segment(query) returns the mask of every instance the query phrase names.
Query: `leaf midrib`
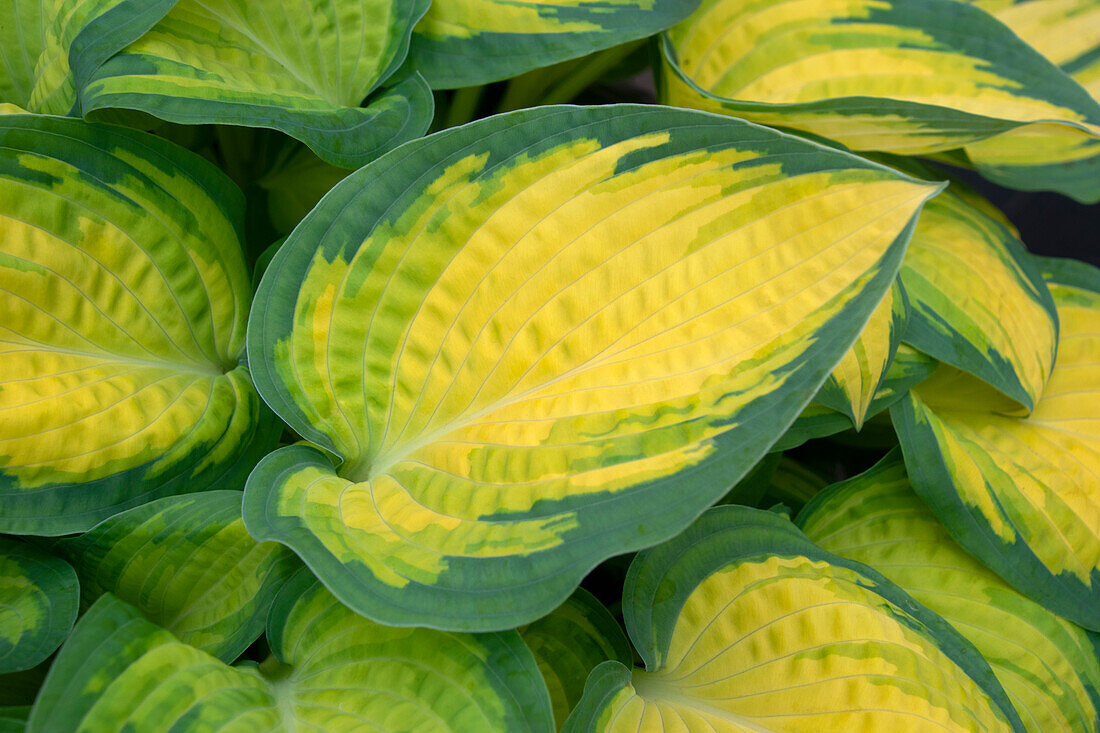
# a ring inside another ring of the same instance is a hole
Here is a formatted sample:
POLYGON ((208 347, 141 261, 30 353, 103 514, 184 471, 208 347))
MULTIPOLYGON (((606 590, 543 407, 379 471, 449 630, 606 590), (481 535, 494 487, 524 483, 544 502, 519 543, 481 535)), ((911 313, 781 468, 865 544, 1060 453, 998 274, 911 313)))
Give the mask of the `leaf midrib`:
POLYGON ((27 344, 30 351, 40 351, 101 360, 107 362, 131 365, 143 368, 199 375, 206 377, 218 377, 223 376, 234 368, 234 364, 219 365, 208 362, 188 362, 165 359, 145 359, 106 352, 87 351, 37 344, 27 344))

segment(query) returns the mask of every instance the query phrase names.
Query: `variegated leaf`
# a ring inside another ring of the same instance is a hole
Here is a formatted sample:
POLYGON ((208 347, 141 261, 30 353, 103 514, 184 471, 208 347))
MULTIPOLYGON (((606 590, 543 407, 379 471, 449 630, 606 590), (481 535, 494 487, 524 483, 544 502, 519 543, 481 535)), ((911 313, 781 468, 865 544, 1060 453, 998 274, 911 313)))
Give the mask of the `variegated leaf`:
POLYGON ((611 661, 597 668, 588 681, 583 698, 563 729, 570 732, 694 732, 781 733, 832 731, 999 731, 1023 729, 1002 688, 975 649, 940 619, 872 569, 822 551, 779 514, 724 505, 708 511, 684 533, 665 544, 639 554, 630 568, 624 592, 624 614, 630 636, 647 667, 642 672, 611 661))
POLYGON ((937 188, 843 153, 728 118, 680 110, 626 105, 600 108, 548 107, 498 116, 410 143, 340 182, 280 248, 261 283, 249 332, 249 360, 265 398, 301 436, 336 455, 338 466, 309 446, 290 446, 265 458, 245 488, 245 524, 254 536, 289 543, 345 604, 381 622, 473 630, 507 628, 543 616, 567 597, 587 570, 606 557, 655 543, 682 528, 754 465, 825 379, 889 288, 919 207, 937 188))
POLYGON ((1037 269, 1013 230, 988 210, 991 206, 976 195, 954 184, 924 207, 898 276, 909 299, 910 315, 903 341, 945 363, 973 374, 1029 409, 1035 405, 1050 374, 1056 353, 1058 322, 1053 300, 1037 269))
POLYGON ((176 0, 0 0, 0 63, 6 71, 0 75, 0 103, 11 103, 38 113, 63 115, 80 113, 79 92, 102 63, 140 37, 169 11, 176 0))
POLYGON ((1060 615, 1093 630, 1100 630, 1100 355, 1100 271, 1080 262, 1052 271, 1050 288, 1061 321, 1057 363, 1030 417, 1010 401, 967 374, 945 366, 894 406, 892 413, 913 486, 945 524, 956 541, 1026 595, 1060 615))
POLYGON ((242 494, 237 491, 213 491, 161 499, 113 516, 80 537, 59 541, 54 547, 72 562, 80 578, 83 601, 86 606, 108 591, 138 608, 145 616, 186 643, 230 663, 262 633, 273 598, 285 581, 301 566, 291 552, 277 543, 257 543, 245 531, 240 511, 242 494))
MULTIPOLYGON (((857 430, 861 428, 875 398, 886 377, 899 345, 908 317, 908 305, 905 292, 896 280, 883 300, 874 311, 857 340, 842 359, 816 396, 815 401, 844 414, 850 419, 857 430)), ((915 234, 920 228, 920 219, 915 234)))
POLYGON ((30 669, 44 660, 64 641, 77 616, 79 592, 78 580, 73 568, 63 560, 36 547, 11 538, 0 537, 0 675, 30 669))
MULTIPOLYGON (((903 396, 914 386, 930 376, 935 370, 939 362, 901 342, 865 414, 865 420, 880 414, 903 396)), ((807 405, 794 422, 772 447, 772 451, 790 450, 810 440, 837 434, 853 428, 854 424, 849 415, 815 401, 807 405)))
POLYGON ((1091 633, 1059 617, 1017 592, 953 541, 946 529, 910 486, 899 454, 893 453, 869 471, 820 493, 799 517, 798 523, 809 538, 828 551, 873 567, 947 621, 976 647, 990 664, 1029 732, 1035 733, 1059 730, 1094 733, 1100 725, 1100 667, 1091 633))
POLYGON ((515 631, 480 635, 382 627, 350 612, 305 572, 283 588, 273 607, 267 635, 275 655, 261 663, 230 667, 149 622, 135 609, 107 593, 84 615, 61 650, 30 715, 27 733, 112 733, 171 730, 175 733, 242 733, 313 730, 338 733, 426 730, 457 733, 513 730, 549 733, 554 730, 549 698, 531 654, 515 631))
POLYGON ((536 0, 521 3, 510 0, 434 0, 425 16, 416 27, 412 42, 411 59, 415 68, 424 75, 433 88, 446 89, 485 84, 655 34, 680 21, 694 9, 699 0, 536 0))
POLYGON ((278 425, 255 392, 242 358, 250 288, 238 234, 242 195, 220 172, 191 153, 150 135, 58 117, 10 114, 0 116, 0 320, 0 532, 53 535, 86 530, 106 516, 161 496, 218 487, 240 488, 249 469, 277 438, 278 425))
POLYGON ((82 107, 85 113, 113 109, 137 110, 177 124, 218 123, 277 129, 305 143, 320 157, 335 165, 355 169, 397 144, 425 133, 434 109, 430 91, 418 74, 392 76, 406 56, 412 27, 427 8, 428 0, 364 0, 355 4, 326 0, 286 3, 275 0, 179 0, 170 12, 147 33, 101 67, 82 91, 82 107))
POLYGON ((633 655, 630 644, 618 623, 597 599, 579 587, 563 604, 546 616, 518 630, 532 653, 549 690, 556 725, 559 730, 583 693, 584 683, 592 669, 605 661, 616 660, 627 665, 633 664, 633 655))
POLYGON ((715 111, 810 133, 841 142, 853 150, 879 150, 912 155, 949 150, 1017 129, 1088 141, 1100 138, 1100 105, 1073 80, 984 11, 954 0, 853 0, 847 3, 819 0, 704 0, 698 11, 666 34, 663 45, 665 60, 662 99, 671 104, 715 111))
MULTIPOLYGON (((1048 134, 1024 128, 967 148, 970 161, 988 178, 1007 186, 1029 190, 1051 188, 1086 203, 1100 202, 1100 142, 1075 135, 1048 134)), ((991 13, 1025 41, 1081 84, 1096 99, 1100 99, 1100 3, 1095 0, 977 0, 975 4, 991 13)))

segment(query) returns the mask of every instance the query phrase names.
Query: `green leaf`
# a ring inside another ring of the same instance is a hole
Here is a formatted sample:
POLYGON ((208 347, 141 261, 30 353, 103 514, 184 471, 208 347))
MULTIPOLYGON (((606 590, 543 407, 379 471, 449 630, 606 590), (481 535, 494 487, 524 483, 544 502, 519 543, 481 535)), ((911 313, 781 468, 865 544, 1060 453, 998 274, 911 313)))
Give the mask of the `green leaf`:
POLYGON ((779 514, 735 506, 712 508, 682 534, 667 543, 640 553, 630 568, 624 590, 624 614, 629 634, 647 668, 632 672, 617 662, 607 662, 591 674, 583 699, 565 725, 564 731, 734 731, 907 730, 996 731, 1023 730, 1001 686, 974 648, 945 623, 875 571, 819 549, 779 514))
POLYGON ((903 341, 947 364, 973 374, 1029 409, 1035 406, 1054 365, 1059 322, 1051 296, 1036 267, 1013 230, 988 210, 992 206, 967 190, 953 185, 924 206, 899 275, 909 300, 910 318, 903 341))
POLYGON ((804 405, 855 338, 892 281, 919 206, 938 189, 861 159, 743 122, 689 111, 624 105, 600 108, 546 107, 493 117, 409 143, 340 182, 282 245, 261 282, 248 334, 250 362, 265 399, 299 435, 337 456, 337 466, 309 446, 287 447, 265 458, 246 484, 244 517, 252 536, 289 544, 345 604, 380 622, 465 630, 509 628, 544 615, 561 603, 599 560, 655 543, 683 528, 755 464, 804 405))
POLYGON ((38 548, 11 538, 0 537, 0 675, 30 669, 44 660, 64 641, 76 619, 79 593, 77 575, 68 563, 38 548))
POLYGON ((617 621, 597 599, 579 587, 563 604, 546 616, 518 630, 532 653, 549 690, 556 726, 559 730, 582 695, 585 681, 592 670, 602 662, 613 659, 627 665, 632 664, 633 655, 629 642, 617 621))
POLYGON ((1100 500, 1095 489, 1100 470, 1100 341, 1097 336, 1100 319, 1100 271, 1078 262, 1073 278, 1055 277, 1049 285, 1061 321, 1057 361, 1036 408, 1028 415, 1011 402, 969 375, 945 366, 894 406, 892 413, 913 487, 938 515, 957 542, 1030 598, 1063 617, 1094 630, 1100 629, 1100 500))
POLYGON ((0 0, 4 20, 0 22, 0 62, 7 70, 0 78, 0 101, 14 104, 31 111, 47 114, 80 114, 78 99, 80 91, 99 67, 109 58, 145 33, 170 10, 176 0, 0 0))
POLYGON ((392 76, 406 56, 411 29, 427 8, 428 0, 367 0, 349 4, 334 0, 307 0, 301 3, 257 3, 244 0, 179 0, 163 20, 99 69, 82 92, 84 113, 110 109, 137 110, 174 123, 193 124, 214 122, 279 130, 301 141, 328 163, 354 169, 402 142, 423 135, 431 122, 433 104, 429 88, 416 73, 392 76))
POLYGON ((161 496, 221 487, 240 488, 250 467, 277 439, 278 425, 253 388, 247 367, 241 361, 251 289, 239 242, 241 194, 220 172, 191 153, 147 134, 57 117, 10 114, 0 116, 0 307, 0 420, 0 532, 54 535, 83 531, 114 513, 161 496))
POLYGON ((61 651, 31 713, 27 733, 115 733, 172 729, 173 733, 222 731, 357 730, 433 730, 478 733, 507 729, 546 733, 554 730, 549 699, 532 656, 515 631, 484 635, 453 634, 421 629, 401 629, 378 626, 344 608, 305 572, 285 587, 273 605, 268 634, 275 656, 258 665, 231 667, 177 639, 110 594, 103 595, 82 618, 61 651))
POLYGON ((82 597, 86 606, 108 591, 140 609, 148 619, 173 633, 180 640, 230 663, 262 633, 270 605, 277 591, 300 566, 295 556, 281 544, 256 542, 245 531, 240 511, 242 494, 237 491, 216 491, 159 499, 111 517, 78 538, 60 540, 55 547, 71 561, 81 580, 82 597))
POLYGON ((425 16, 415 28, 410 56, 415 68, 425 76, 432 88, 445 89, 474 86, 503 79, 655 34, 686 17, 698 4, 698 0, 572 0, 568 2, 515 2, 511 0, 434 0, 425 16))
POLYGON ((31 708, 30 706, 10 706, 6 707, 0 707, 0 733, 23 733, 31 708))
POLYGON ((839 3, 822 0, 704 0, 697 12, 665 34, 662 100, 670 104, 699 108, 807 132, 837 141, 854 150, 880 150, 911 155, 945 151, 1018 129, 1034 136, 1055 136, 1093 145, 1100 136, 1100 105, 1073 80, 984 11, 955 0, 855 0, 839 3))
POLYGON ((875 568, 925 606, 942 616, 983 654, 1009 696, 1029 732, 1040 733, 1057 730, 1096 731, 1100 725, 1100 667, 1089 632, 1061 618, 1020 594, 950 539, 949 533, 912 489, 897 451, 870 470, 819 494, 797 519, 807 536, 828 551, 875 568))

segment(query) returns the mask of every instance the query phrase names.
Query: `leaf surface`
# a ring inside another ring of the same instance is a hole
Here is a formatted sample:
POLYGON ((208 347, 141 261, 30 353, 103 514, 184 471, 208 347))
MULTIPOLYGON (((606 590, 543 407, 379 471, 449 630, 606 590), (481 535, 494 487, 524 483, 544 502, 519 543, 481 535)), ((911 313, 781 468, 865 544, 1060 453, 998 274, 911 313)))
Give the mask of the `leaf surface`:
POLYGON ((65 730, 75 733, 118 733, 131 730, 172 730, 177 733, 323 730, 328 732, 429 730, 477 733, 492 730, 520 730, 544 733, 554 730, 549 700, 533 658, 515 631, 484 635, 453 634, 421 629, 395 629, 378 626, 344 608, 306 572, 286 586, 273 607, 268 632, 275 655, 259 665, 231 667, 179 640, 109 593, 102 596, 82 618, 61 651, 31 712, 27 733, 65 730))
POLYGON ((1100 667, 1091 633, 1061 618, 1020 594, 958 545, 910 486, 900 455, 892 454, 866 473, 825 490, 799 515, 798 523, 810 539, 831 552, 875 568, 949 623, 973 644, 989 662, 1028 730, 1037 733, 1057 730, 1096 731, 1100 722, 1100 667))
POLYGON ((237 491, 212 491, 157 500, 114 516, 77 538, 60 540, 56 546, 73 564, 81 580, 82 597, 86 607, 108 591, 138 608, 150 620, 173 633, 178 639, 230 663, 262 633, 272 601, 282 585, 300 566, 291 552, 277 543, 258 543, 246 533, 240 513, 241 493, 237 491))
POLYGON ((324 160, 341 167, 356 168, 402 142, 425 133, 431 120, 433 104, 429 90, 417 74, 403 74, 390 78, 406 56, 412 26, 424 14, 428 0, 365 0, 355 3, 321 0, 292 3, 246 0, 180 0, 155 27, 100 68, 83 91, 82 106, 86 113, 110 109, 137 110, 171 122, 187 124, 214 123, 273 128, 302 141, 324 160))
POLYGON ((469 87, 508 78, 538 68, 575 58, 658 33, 681 20, 693 10, 699 0, 534 0, 530 2, 515 2, 511 0, 435 0, 416 28, 413 37, 411 58, 416 69, 424 75, 433 88, 469 87))
POLYGON ((238 236, 242 195, 219 171, 187 151, 144 133, 49 116, 9 114, 0 116, 0 349, 0 532, 56 535, 85 530, 111 514, 161 496, 224 486, 239 488, 252 465, 277 437, 276 421, 257 396, 242 360, 250 287, 238 236))
POLYGON ((47 658, 64 640, 78 615, 79 584, 73 568, 63 560, 40 549, 12 538, 0 537, 0 674, 7 674, 32 668, 47 658))
POLYGON ((709 510, 694 525, 670 542, 639 554, 630 568, 624 590, 624 614, 630 636, 647 666, 643 672, 609 661, 595 670, 587 683, 584 697, 566 724, 564 731, 648 731, 770 733, 825 730, 966 731, 1022 729, 1001 687, 976 651, 944 623, 875 571, 820 550, 780 515, 744 507, 722 506, 709 510))
POLYGON ((1100 271, 1081 262, 1051 274, 1050 290, 1058 310, 1060 329, 1057 363, 1034 410, 1028 416, 1013 403, 966 374, 945 366, 894 406, 892 413, 912 484, 960 544, 1023 593, 1063 617, 1097 631, 1100 625, 1100 410, 1100 271))
POLYGON ((655 543, 685 526, 755 464, 826 378, 888 289, 918 209, 937 189, 857 158, 745 123, 693 112, 624 105, 604 108, 547 107, 495 117, 412 142, 339 183, 281 246, 261 282, 249 335, 249 360, 265 398, 299 435, 336 456, 337 465, 305 445, 268 455, 247 482, 244 515, 250 533, 290 544, 344 603, 379 622, 471 630, 506 628, 532 621, 563 602, 587 570, 606 557, 655 543))

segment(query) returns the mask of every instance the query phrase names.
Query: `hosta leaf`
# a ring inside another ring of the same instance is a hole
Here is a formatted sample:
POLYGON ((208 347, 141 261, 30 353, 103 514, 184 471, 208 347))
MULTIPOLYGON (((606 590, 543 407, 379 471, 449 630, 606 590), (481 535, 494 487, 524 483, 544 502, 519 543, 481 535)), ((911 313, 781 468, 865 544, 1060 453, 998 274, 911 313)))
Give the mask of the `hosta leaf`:
POLYGON ((875 571, 820 550, 781 515, 743 507, 721 506, 706 512, 694 525, 670 542, 639 554, 630 569, 624 590, 624 614, 630 636, 647 667, 633 672, 613 661, 593 671, 582 700, 566 724, 565 731, 717 731, 771 732, 839 730, 910 731, 998 731, 1022 729, 1003 690, 977 652, 948 626, 875 571))
POLYGON ((983 10, 952 0, 852 0, 846 3, 823 0, 704 0, 698 11, 668 32, 663 42, 666 64, 662 95, 668 103, 722 112, 759 122, 802 130, 840 142, 854 150, 880 150, 913 155, 951 149, 1029 124, 1043 123, 1042 129, 1084 140, 1100 137, 1100 106, 1075 82, 983 10))
POLYGON ((236 226, 240 218, 241 195, 221 173, 189 152, 146 134, 64 118, 13 114, 0 116, 0 377, 0 532, 62 534, 85 530, 109 515, 160 496, 221 486, 240 487, 248 470, 277 437, 275 421, 256 395, 242 357, 250 288, 236 226))
POLYGON ((344 603, 381 623, 473 630, 509 629, 556 608, 599 560, 653 543, 684 527, 752 467, 820 385, 886 292, 920 204, 937 189, 845 154, 742 122, 688 111, 624 105, 600 108, 546 107, 498 116, 410 143, 340 182, 287 239, 262 279, 249 332, 249 359, 266 399, 301 436, 336 455, 338 466, 308 446, 287 447, 267 457, 248 480, 243 514, 250 533, 291 545, 344 603))
POLYGON ((87 605, 108 591, 140 609, 145 616, 183 641, 230 663, 262 633, 273 596, 299 566, 293 554, 280 544, 255 542, 245 531, 241 517, 241 493, 236 491, 215 491, 161 499, 111 517, 78 538, 58 541, 56 548, 72 562, 80 578, 83 601, 87 605))
POLYGON ((73 568, 63 560, 38 548, 10 538, 0 537, 0 674, 6 674, 31 668, 43 661, 64 641, 76 618, 78 608, 79 584, 73 568))
POLYGON ((585 682, 592 669, 607 660, 616 660, 627 665, 633 664, 633 655, 629 642, 618 623, 597 599, 585 590, 578 588, 563 604, 546 616, 519 630, 523 639, 531 651, 548 687, 556 724, 559 729, 582 695, 585 682))
MULTIPOLYGON (((865 412, 865 421, 881 413, 906 394, 911 387, 929 377, 935 370, 939 362, 901 342, 872 400, 865 412)), ((789 450, 813 439, 830 436, 854 428, 851 416, 816 401, 807 405, 787 431, 772 447, 773 451, 789 450)), ((820 394, 814 400, 820 399, 820 394)))
POLYGON ((7 707, 0 707, 0 733, 23 733, 30 710, 30 706, 11 706, 7 707))
POLYGON ((1100 665, 1089 633, 1025 598, 955 543, 925 503, 912 490, 899 455, 893 454, 865 473, 821 493, 797 520, 807 536, 828 551, 873 567, 955 627, 987 659, 1029 731, 1096 731, 1100 722, 1100 665))
POLYGON ((277 129, 303 142, 327 162, 347 168, 358 167, 390 148, 427 130, 433 112, 430 92, 419 75, 408 75, 370 97, 364 109, 358 105, 389 78, 405 58, 412 27, 425 11, 429 0, 364 0, 355 4, 326 0, 286 3, 269 0, 180 0, 162 21, 99 69, 83 91, 82 106, 85 112, 115 108, 141 111, 170 122, 192 124, 210 122, 277 129))
MULTIPOLYGON (((1075 135, 1058 136, 1025 128, 968 148, 970 159, 984 176, 1007 186, 1024 189, 1051 188, 1089 204, 1100 200, 1100 142, 1075 135)), ((1095 0, 982 0, 975 3, 992 14, 1038 51, 1081 84, 1096 99, 1100 99, 1100 4, 1095 0)))
POLYGON ((681 20, 693 10, 699 0, 536 0, 532 2, 516 2, 512 0, 434 0, 425 16, 416 27, 412 43, 411 58, 416 69, 424 75, 432 87, 448 89, 488 83, 655 34, 681 20))
POLYGON ((830 375, 814 400, 848 416, 856 428, 861 428, 879 388, 883 384, 900 342, 901 336, 906 326, 908 307, 904 290, 896 282, 872 314, 859 337, 830 375))
POLYGON ((1100 396, 1100 271, 1078 262, 1072 279, 1054 274, 1050 287, 1061 320, 1057 363, 1035 408, 1029 417, 1008 400, 966 374, 945 366, 894 406, 892 413, 913 487, 942 520, 957 542, 1029 597, 1062 616, 1093 630, 1100 627, 1100 396))
POLYGON ((519 730, 546 733, 553 730, 549 699, 531 655, 515 631, 483 635, 454 634, 421 629, 396 629, 378 626, 347 610, 305 573, 280 593, 273 608, 268 636, 276 655, 258 666, 231 667, 177 639, 110 594, 103 595, 82 618, 61 651, 31 713, 27 733, 66 731, 77 733, 171 730, 175 733, 321 730, 326 731, 470 731, 519 730))
POLYGON ((937 359, 975 375, 1031 410, 1038 399, 1053 367, 1057 341, 1057 316, 1048 289, 1016 235, 995 216, 972 204, 975 195, 951 188, 937 196, 923 209, 899 275, 909 300, 910 318, 903 338, 907 343, 937 359))
POLYGON ((0 62, 6 73, 0 75, 0 102, 12 103, 31 111, 49 114, 79 114, 78 93, 102 63, 142 35, 170 10, 176 0, 0 0, 0 62))

